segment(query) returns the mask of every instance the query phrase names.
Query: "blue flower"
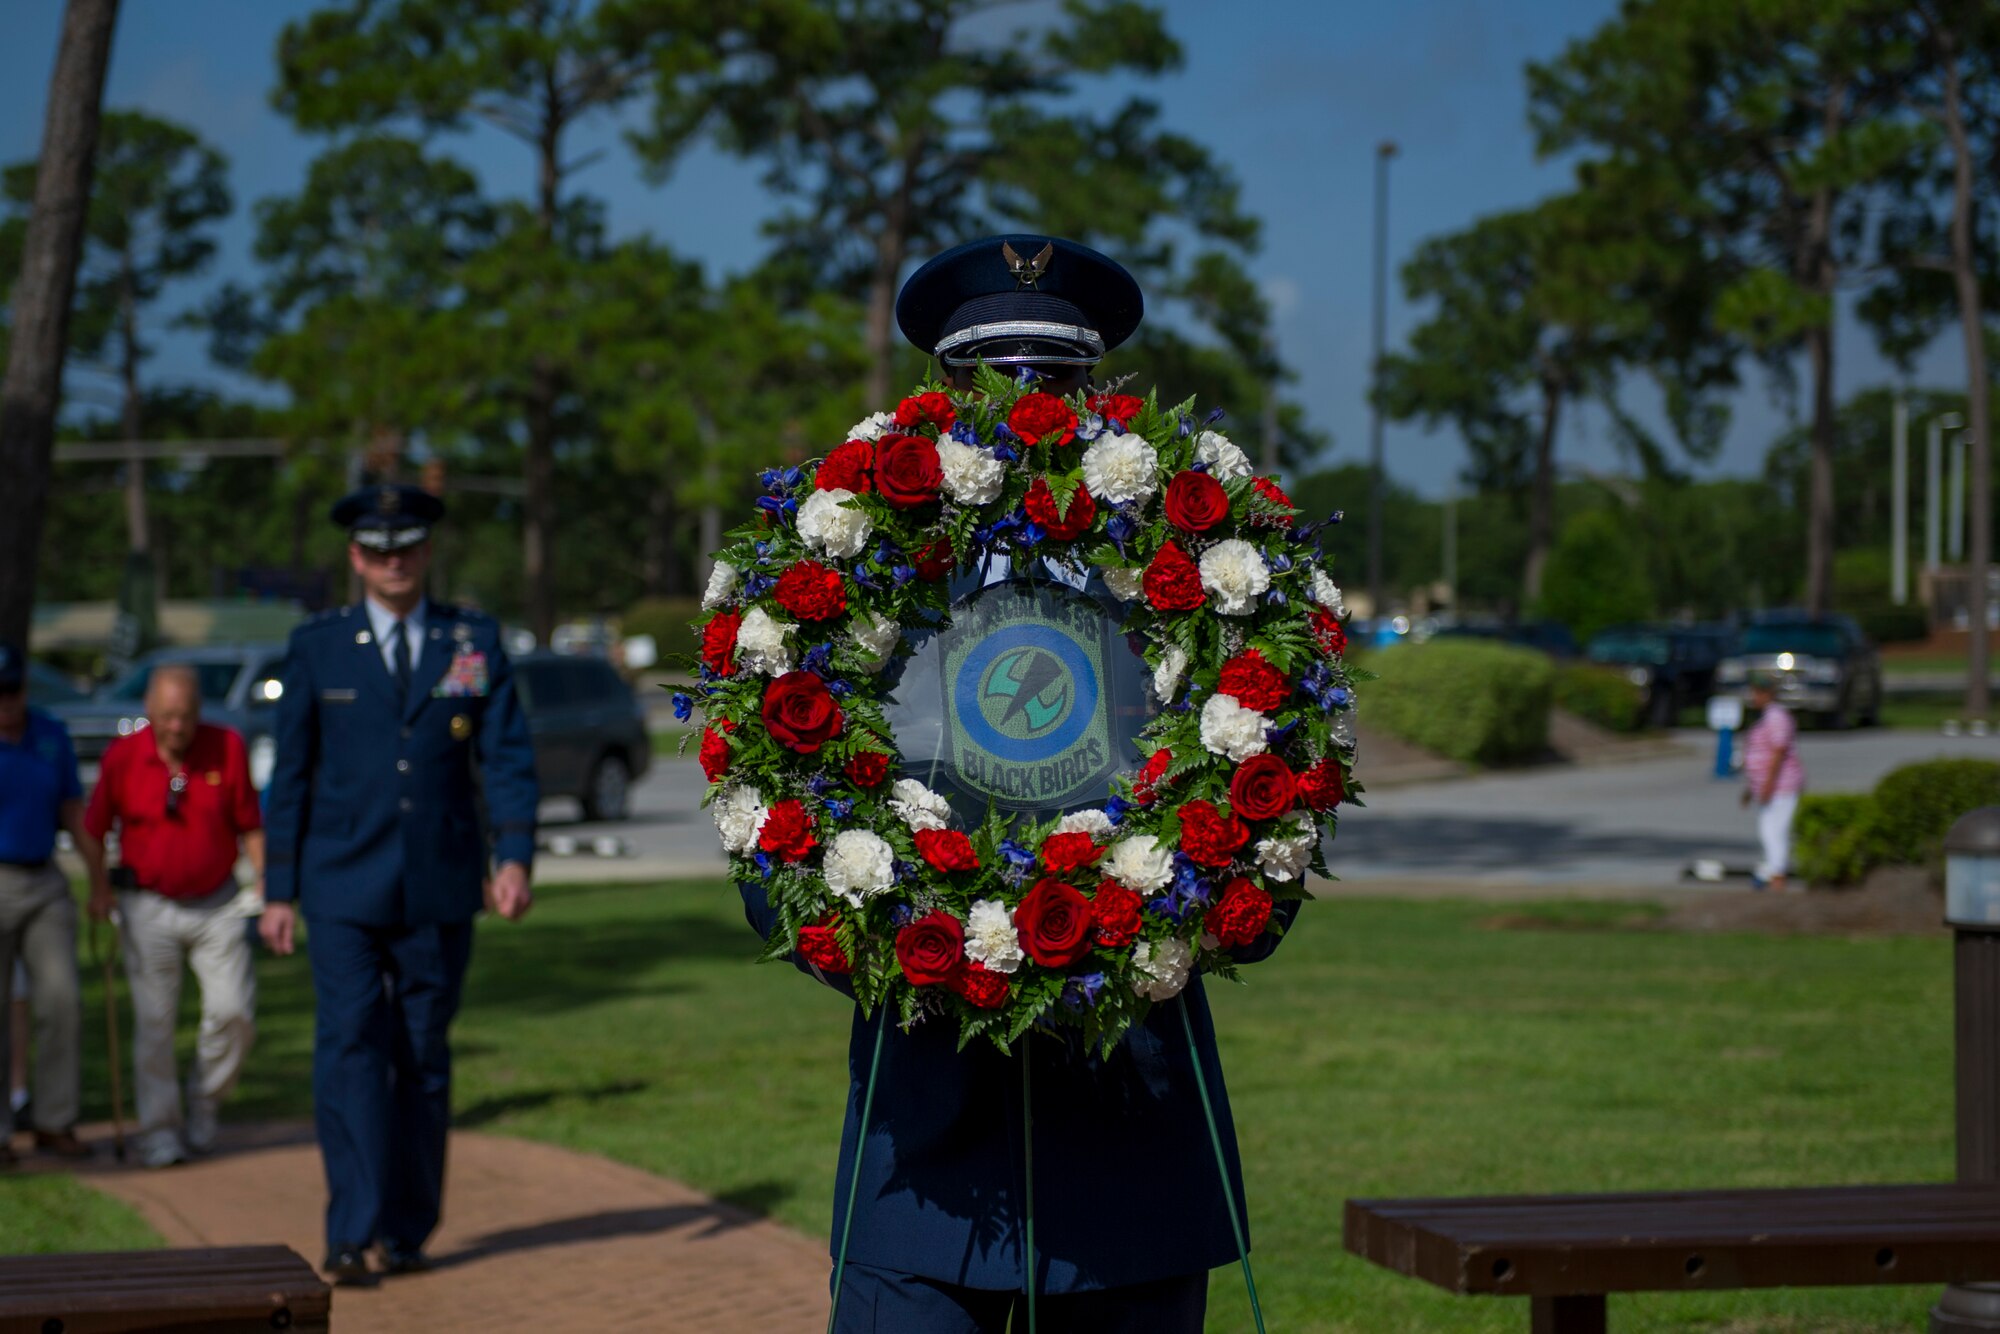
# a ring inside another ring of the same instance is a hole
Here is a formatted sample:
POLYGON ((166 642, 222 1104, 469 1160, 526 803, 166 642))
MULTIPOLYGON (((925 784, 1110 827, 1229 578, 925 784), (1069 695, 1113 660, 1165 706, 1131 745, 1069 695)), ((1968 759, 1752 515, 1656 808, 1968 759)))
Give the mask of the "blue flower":
POLYGON ((827 680, 827 686, 829 693, 836 697, 844 698, 851 694, 853 688, 847 681, 836 679, 827 680))
POLYGON ((1039 374, 1030 366, 1024 365, 1017 368, 1015 375, 1015 380, 1018 385, 1026 386, 1035 383, 1039 378, 1039 374))
POLYGON ((911 565, 898 563, 891 571, 891 576, 894 587, 901 588, 907 584, 916 577, 916 571, 911 565))
POLYGON ((835 781, 832 776, 824 772, 817 772, 807 779, 806 787, 814 796, 823 796, 834 785, 835 781))
POLYGON ((710 667, 704 663, 699 665, 699 669, 700 679, 705 683, 711 683, 719 678, 717 676, 710 667))
POLYGON ((914 910, 907 904, 897 904, 891 911, 890 922, 892 926, 899 929, 914 920, 914 910))
POLYGON ((838 799, 827 799, 824 803, 825 807, 835 820, 844 821, 851 817, 853 806, 852 800, 838 799))
POLYGON ((774 488, 779 477, 779 470, 772 468, 766 468, 758 473, 759 483, 767 492, 774 488))
POLYGON ((1205 418, 1205 424, 1213 425, 1222 421, 1225 415, 1225 410, 1218 406, 1212 409, 1205 418))
POLYGON ((768 561, 770 555, 771 545, 768 540, 760 540, 753 544, 757 559, 761 563, 768 561))
POLYGON ((801 663, 802 668, 826 679, 832 675, 831 660, 833 645, 829 642, 821 642, 810 647, 803 656, 801 663))
POLYGON ((1061 997, 1062 1002, 1073 1011, 1080 1011, 1085 1008, 1094 1007, 1106 982, 1106 975, 1100 971, 1089 974, 1071 977, 1066 980, 1061 997))
POLYGON ((1010 839, 1005 839, 999 844, 998 851, 1007 865, 1007 873, 1010 879, 1017 880, 1024 878, 1036 865, 1036 857, 1034 853, 1010 839))
POLYGON ((1268 555, 1268 563, 1273 571, 1279 573, 1287 572, 1292 568, 1293 563, 1290 557, 1281 552, 1275 552, 1268 555))
POLYGON ((1111 537, 1122 555, 1126 554, 1126 543, 1136 535, 1138 526, 1137 521, 1121 506, 1107 521, 1106 529, 1107 535, 1111 537))
POLYGON ((871 590, 879 590, 881 586, 876 577, 867 571, 864 566, 856 565, 850 573, 858 585, 871 590))
POLYGON ((1267 744, 1274 746, 1279 744, 1291 735, 1299 725, 1299 720, 1295 719, 1291 722, 1280 726, 1266 728, 1265 733, 1267 744))
POLYGON ((962 444, 970 446, 977 446, 978 438, 976 429, 970 421, 960 419, 955 422, 949 433, 951 438, 962 444))
POLYGON ((1086 413, 1077 429, 1077 436, 1085 442, 1094 442, 1105 432, 1106 422, 1102 417, 1094 413, 1086 413))
POLYGON ((1285 594, 1280 590, 1273 588, 1268 590, 1265 596, 1268 605, 1283 606, 1287 605, 1288 600, 1285 594))
POLYGON ((783 488, 788 491, 797 487, 802 477, 802 471, 799 467, 793 466, 784 471, 781 478, 783 488))
POLYGON ((768 855, 762 851, 758 851, 753 856, 753 860, 762 874, 768 877, 772 869, 772 863, 768 855))
MULTIPOLYGON (((1018 436, 1004 422, 995 426, 995 440, 1001 442, 1011 441, 1017 443, 1021 443, 1018 436)), ((996 444, 995 448, 996 452, 1005 447, 1003 444, 996 444)))
POLYGON ((1179 417, 1177 428, 1177 437, 1186 438, 1192 434, 1193 428, 1193 421, 1184 414, 1179 417))
POLYGON ((777 581, 771 576, 753 573, 746 576, 744 585, 745 601, 754 601, 762 597, 777 581))
POLYGON ((1106 802, 1103 808, 1105 814, 1114 827, 1120 825, 1125 815, 1131 808, 1132 804, 1117 796, 1112 796, 1106 802))
POLYGON ((1022 526, 1018 543, 1025 548, 1031 548, 1040 544, 1047 535, 1041 525, 1032 521, 1028 521, 1022 526))
POLYGON ((797 501, 789 497, 781 499, 773 494, 757 498, 756 504, 757 508, 775 514, 784 515, 795 513, 797 508, 797 501))
POLYGON ((676 691, 672 695, 672 703, 674 714, 677 720, 685 722, 691 717, 693 705, 691 697, 684 692, 676 691))
MULTIPOLYGON (((996 458, 1003 462, 1013 463, 1019 461, 1019 454, 1011 447, 1003 443, 996 443, 991 451, 996 458)), ((1006 431, 1007 427, 1001 426, 997 431, 1006 431)), ((1009 438, 1013 438, 1009 432, 1009 438)))
POLYGON ((1328 700, 1333 708, 1346 708, 1352 703, 1353 697, 1352 692, 1345 687, 1335 686, 1328 693, 1328 700))

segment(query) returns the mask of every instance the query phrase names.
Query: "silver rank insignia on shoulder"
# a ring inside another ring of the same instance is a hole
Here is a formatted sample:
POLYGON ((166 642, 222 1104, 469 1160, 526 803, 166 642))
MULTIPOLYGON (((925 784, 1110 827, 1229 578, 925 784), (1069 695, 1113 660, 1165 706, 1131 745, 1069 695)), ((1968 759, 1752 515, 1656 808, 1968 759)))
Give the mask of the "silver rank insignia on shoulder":
POLYGON ((355 639, 356 645, 368 645, 372 640, 371 633, 367 630, 362 630, 357 632, 355 639))

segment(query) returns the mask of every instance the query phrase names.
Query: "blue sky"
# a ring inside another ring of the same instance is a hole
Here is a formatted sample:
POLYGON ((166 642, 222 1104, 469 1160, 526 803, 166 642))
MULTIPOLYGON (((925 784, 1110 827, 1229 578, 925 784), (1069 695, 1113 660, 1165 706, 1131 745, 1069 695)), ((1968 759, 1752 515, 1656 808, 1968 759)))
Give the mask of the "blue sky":
MULTIPOLYGON (((1295 389, 1316 424, 1335 436, 1334 460, 1366 458, 1372 154, 1383 138, 1402 147, 1392 169, 1390 253, 1394 264, 1425 237, 1564 188, 1566 170, 1536 161, 1524 116, 1523 62, 1549 57, 1611 15, 1615 0, 1415 0, 1362 4, 1344 0, 1164 0, 1171 27, 1188 51, 1184 70, 1149 87, 1171 125, 1201 138, 1240 175, 1248 208, 1264 220, 1265 241, 1251 268, 1275 304, 1280 352, 1301 376, 1295 389)), ((170 294, 170 302, 190 304, 214 281, 251 278, 249 201, 298 189, 315 146, 268 108, 274 40, 283 23, 316 7, 307 0, 125 0, 111 63, 107 106, 136 108, 189 124, 229 155, 239 211, 222 234, 222 253, 210 274, 170 294)), ((607 201, 614 232, 646 231, 723 271, 748 266, 760 253, 756 222, 772 210, 752 168, 701 148, 657 189, 642 182, 612 123, 598 121, 578 138, 611 149, 577 184, 607 201)), ((61 6, 51 2, 12 6, 0 55, 0 162, 36 155, 61 6)), ((1732 432, 1714 472, 1750 474, 1793 413, 1754 377, 1737 399, 1732 432)), ((1385 444, 1391 474, 1429 494, 1440 495, 1463 460, 1456 437, 1390 423, 1385 444)), ((527 148, 489 132, 450 143, 498 193, 521 193, 531 181, 527 148)), ((1841 395, 1892 374, 1859 329, 1845 321, 1836 344, 1841 395)), ((1560 450, 1573 465, 1614 470, 1620 462, 1596 413, 1580 413, 1567 424, 1560 450)), ((221 383, 194 340, 166 335, 155 377, 221 383)), ((1916 382, 1948 386, 1963 378, 1951 345, 1940 342, 1920 361, 1916 382)), ((1391 284, 1389 343, 1421 315, 1401 302, 1391 284)), ((1645 395, 1635 389, 1631 403, 1647 416, 1645 395)))

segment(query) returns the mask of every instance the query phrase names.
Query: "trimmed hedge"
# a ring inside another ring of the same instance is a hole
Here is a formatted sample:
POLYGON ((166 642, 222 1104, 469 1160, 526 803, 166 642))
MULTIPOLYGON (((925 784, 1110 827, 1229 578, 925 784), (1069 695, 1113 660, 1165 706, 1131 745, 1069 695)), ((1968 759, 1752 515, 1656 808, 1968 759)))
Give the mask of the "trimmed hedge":
POLYGON ((1361 692, 1360 717, 1370 726, 1462 762, 1493 765, 1525 761, 1546 751, 1554 668, 1548 657, 1530 649, 1453 637, 1417 645, 1398 645, 1369 656, 1368 666, 1380 678, 1361 692))
POLYGON ((1553 700, 1556 705, 1602 728, 1616 732, 1638 732, 1646 723, 1647 691, 1633 684, 1623 669, 1599 665, 1576 663, 1556 666, 1553 681, 1553 700))
POLYGON ((621 623, 622 633, 627 636, 650 635, 655 639, 660 663, 671 667, 671 655, 696 655, 699 651, 699 643, 691 624, 702 608, 699 597, 656 597, 642 599, 626 611, 621 623))
POLYGON ((1873 867, 1884 865, 1939 866, 1944 835, 1959 816, 1977 807, 2000 804, 2000 762, 1955 758, 1904 765, 1886 775, 1869 795, 1809 795, 1802 799, 1793 831, 1799 875, 1810 881, 1834 884, 1858 883, 1873 867))

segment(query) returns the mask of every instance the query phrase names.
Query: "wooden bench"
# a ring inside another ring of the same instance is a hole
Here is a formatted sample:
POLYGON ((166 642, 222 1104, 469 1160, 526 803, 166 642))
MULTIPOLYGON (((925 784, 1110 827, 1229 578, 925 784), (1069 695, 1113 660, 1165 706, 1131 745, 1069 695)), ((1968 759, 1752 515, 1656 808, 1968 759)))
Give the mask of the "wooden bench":
POLYGON ((1528 1296, 1533 1334, 1599 1334, 1606 1329, 1606 1294, 1614 1292, 1727 1290, 1759 1287, 1962 1283, 2000 1280, 2000 1186, 1916 1185, 1598 1195, 1347 1201, 1344 1223, 1345 1247, 1369 1261, 1456 1293, 1528 1296))
POLYGON ((288 1247, 274 1245, 218 1248, 0 1257, 0 1334, 133 1334, 138 1331, 173 1331, 233 1334, 279 1330, 327 1331, 330 1317, 330 1288, 303 1258, 288 1247))

